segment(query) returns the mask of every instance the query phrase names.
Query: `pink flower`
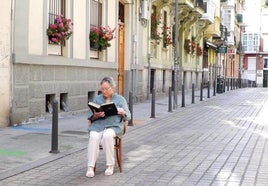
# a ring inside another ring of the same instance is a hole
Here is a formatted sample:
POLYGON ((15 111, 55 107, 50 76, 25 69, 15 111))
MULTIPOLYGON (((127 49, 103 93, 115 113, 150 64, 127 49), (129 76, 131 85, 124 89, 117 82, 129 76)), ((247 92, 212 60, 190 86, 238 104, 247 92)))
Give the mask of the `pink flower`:
POLYGON ((52 40, 52 41, 56 43, 58 42, 58 39, 54 37, 50 39, 52 40))
POLYGON ((62 28, 64 27, 63 23, 59 23, 59 27, 62 28))
POLYGON ((51 24, 50 27, 52 29, 56 29, 57 27, 57 25, 55 24, 51 24))
POLYGON ((107 27, 101 26, 98 27, 94 26, 90 28, 90 42, 93 42, 99 44, 100 47, 108 47, 112 45, 108 42, 115 38, 114 33, 116 28, 112 29, 108 26, 107 27))

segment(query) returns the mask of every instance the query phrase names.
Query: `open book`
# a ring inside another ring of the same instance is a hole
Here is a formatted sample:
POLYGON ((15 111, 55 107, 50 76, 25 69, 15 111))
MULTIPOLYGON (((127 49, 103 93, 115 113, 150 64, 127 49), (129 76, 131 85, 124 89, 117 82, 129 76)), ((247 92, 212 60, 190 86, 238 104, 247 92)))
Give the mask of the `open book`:
POLYGON ((99 112, 101 111, 105 112, 105 115, 106 117, 109 116, 117 115, 118 113, 118 111, 114 103, 113 102, 107 103, 106 103, 99 105, 93 102, 89 102, 88 105, 93 113, 94 111, 99 112))

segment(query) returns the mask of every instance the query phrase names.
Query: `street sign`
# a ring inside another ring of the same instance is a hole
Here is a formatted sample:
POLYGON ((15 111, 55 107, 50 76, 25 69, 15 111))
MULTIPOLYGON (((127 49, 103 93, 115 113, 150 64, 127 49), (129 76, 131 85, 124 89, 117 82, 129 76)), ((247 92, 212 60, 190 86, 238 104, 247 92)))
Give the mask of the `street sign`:
POLYGON ((228 51, 228 55, 235 55, 236 53, 236 49, 234 48, 229 48, 228 51))
POLYGON ((218 53, 227 53, 227 47, 225 46, 222 46, 218 47, 218 53))

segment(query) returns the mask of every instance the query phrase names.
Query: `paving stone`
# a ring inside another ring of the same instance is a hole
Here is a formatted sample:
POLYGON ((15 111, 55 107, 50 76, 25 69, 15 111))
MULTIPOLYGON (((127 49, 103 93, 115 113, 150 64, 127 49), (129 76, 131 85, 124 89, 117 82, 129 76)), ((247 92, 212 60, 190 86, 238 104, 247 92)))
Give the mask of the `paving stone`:
MULTIPOLYGON (((167 112, 167 99, 157 100, 157 108, 163 110, 153 119, 148 117, 150 113, 150 102, 135 106, 137 121, 142 120, 143 122, 128 128, 123 141, 124 145, 124 173, 120 173, 116 167, 114 175, 109 177, 104 175, 105 163, 103 152, 98 160, 95 178, 86 178, 86 158, 87 154, 86 113, 62 118, 60 122, 62 126, 60 130, 61 146, 61 152, 56 154, 49 154, 49 132, 45 130, 32 130, 36 127, 40 129, 40 124, 44 128, 49 128, 50 120, 28 125, 30 130, 24 131, 11 129, 7 130, 0 130, 0 140, 6 141, 12 137, 15 149, 21 146, 19 140, 29 144, 28 149, 20 149, 32 155, 23 157, 24 164, 20 167, 0 169, 0 185, 14 186, 19 185, 31 186, 36 185, 76 185, 80 186, 87 185, 134 185, 178 185, 187 186, 198 185, 202 186, 207 185, 241 185, 268 185, 268 145, 267 141, 268 127, 267 117, 268 103, 268 89, 262 88, 246 88, 229 91, 194 104, 187 102, 186 107, 175 110, 171 113, 167 112), (34 158, 32 152, 38 152, 34 158), (40 146, 34 145, 37 141, 40 146)), ((1 166, 9 158, 0 155, 1 166)), ((7 142, 5 147, 9 147, 7 142)))

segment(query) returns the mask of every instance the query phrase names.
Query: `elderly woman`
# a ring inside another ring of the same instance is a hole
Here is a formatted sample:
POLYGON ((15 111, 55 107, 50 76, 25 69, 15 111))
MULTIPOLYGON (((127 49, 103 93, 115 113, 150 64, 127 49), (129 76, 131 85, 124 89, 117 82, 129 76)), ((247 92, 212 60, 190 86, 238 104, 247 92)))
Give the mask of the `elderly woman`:
POLYGON ((96 163, 99 153, 99 144, 101 144, 105 153, 106 157, 106 165, 107 167, 105 171, 105 175, 112 175, 114 171, 114 166, 115 162, 114 157, 114 137, 116 136, 121 137, 123 134, 123 129, 124 121, 127 121, 131 119, 131 115, 125 98, 119 94, 115 93, 115 89, 116 85, 112 77, 104 77, 100 83, 101 94, 94 98, 93 102, 100 105, 106 103, 113 102, 116 106, 118 111, 117 115, 110 116, 106 117, 104 112, 90 112, 88 120, 89 120, 89 131, 90 133, 88 147, 88 169, 86 175, 88 177, 94 177, 94 167, 96 163))

